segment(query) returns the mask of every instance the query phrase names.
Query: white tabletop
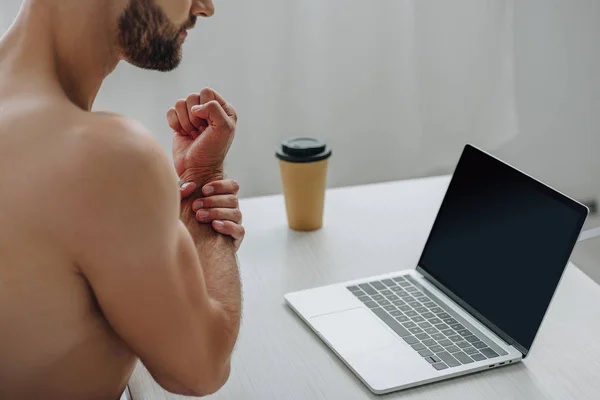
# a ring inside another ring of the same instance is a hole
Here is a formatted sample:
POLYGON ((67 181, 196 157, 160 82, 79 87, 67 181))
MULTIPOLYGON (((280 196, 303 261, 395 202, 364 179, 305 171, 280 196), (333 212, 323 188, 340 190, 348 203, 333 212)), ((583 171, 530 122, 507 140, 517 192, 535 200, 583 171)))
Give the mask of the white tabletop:
MULTIPOLYGON (((415 267, 449 180, 443 177, 330 190, 327 194, 325 228, 315 233, 296 233, 287 229, 283 199, 277 196, 243 200, 242 204, 248 236, 240 253, 240 259, 244 291, 244 315, 240 339, 234 354, 232 374, 224 388, 213 397, 217 399, 360 399, 375 398, 326 346, 284 304, 283 295, 288 292, 415 267)), ((561 399, 600 400, 600 287, 571 264, 565 274, 529 357, 523 363, 385 396, 391 398, 434 400, 465 399, 561 399)), ((156 384, 141 364, 129 383, 133 400, 160 399, 184 399, 167 393, 156 384)))

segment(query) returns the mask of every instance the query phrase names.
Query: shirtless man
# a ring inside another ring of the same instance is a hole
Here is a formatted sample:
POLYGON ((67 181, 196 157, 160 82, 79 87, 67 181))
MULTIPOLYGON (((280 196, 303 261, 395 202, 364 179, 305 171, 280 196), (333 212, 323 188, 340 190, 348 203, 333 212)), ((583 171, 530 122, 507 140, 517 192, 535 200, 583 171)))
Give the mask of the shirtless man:
POLYGON ((166 155, 143 126, 121 116, 89 112, 103 80, 122 59, 143 68, 165 71, 174 69, 180 61, 186 30, 192 28, 198 17, 210 17, 214 11, 212 0, 26 0, 12 28, 0 40, 0 399, 119 399, 139 358, 162 387, 178 394, 205 395, 216 391, 228 380, 230 359, 240 326, 241 292, 235 253, 243 235, 234 182, 223 180, 223 162, 234 136, 236 116, 232 107, 210 88, 179 102, 167 115, 174 132, 174 170, 166 155), (184 189, 185 200, 181 200, 177 181, 191 183, 184 189))

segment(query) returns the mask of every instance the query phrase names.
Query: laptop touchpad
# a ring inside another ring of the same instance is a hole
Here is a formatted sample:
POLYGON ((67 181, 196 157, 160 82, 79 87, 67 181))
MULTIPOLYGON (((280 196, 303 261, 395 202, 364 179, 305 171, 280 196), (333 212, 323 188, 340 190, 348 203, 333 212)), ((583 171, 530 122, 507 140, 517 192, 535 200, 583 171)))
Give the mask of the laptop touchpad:
POLYGON ((369 311, 363 308, 358 308, 310 318, 310 321, 314 328, 320 333, 322 338, 336 349, 340 353, 349 355, 394 345, 399 346, 398 337, 389 331, 378 318, 369 311))

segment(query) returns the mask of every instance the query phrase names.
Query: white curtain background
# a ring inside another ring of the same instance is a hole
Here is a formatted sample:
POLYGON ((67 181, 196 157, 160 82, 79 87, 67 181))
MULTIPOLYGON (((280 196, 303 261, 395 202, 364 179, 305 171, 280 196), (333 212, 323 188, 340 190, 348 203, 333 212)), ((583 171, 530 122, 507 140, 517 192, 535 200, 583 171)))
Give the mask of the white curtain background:
MULTIPOLYGON (((164 115, 177 99, 208 85, 219 91, 239 110, 240 118, 236 140, 227 162, 227 173, 242 184, 244 197, 280 192, 279 173, 274 151, 280 141, 291 136, 313 136, 327 141, 334 149, 329 178, 330 186, 349 185, 427 175, 452 171, 463 145, 468 142, 493 149, 513 138, 518 131, 515 107, 513 32, 513 0, 378 0, 369 2, 354 0, 215 0, 217 13, 212 19, 200 20, 184 46, 184 63, 177 71, 167 74, 138 70, 125 64, 120 65, 101 90, 95 109, 122 113, 142 121, 170 153, 171 137, 164 115)), ((14 15, 0 17, 2 31, 14 15)), ((15 14, 19 0, 2 0, 13 4, 15 14)), ((6 13, 7 6, 3 5, 0 11, 6 13)))

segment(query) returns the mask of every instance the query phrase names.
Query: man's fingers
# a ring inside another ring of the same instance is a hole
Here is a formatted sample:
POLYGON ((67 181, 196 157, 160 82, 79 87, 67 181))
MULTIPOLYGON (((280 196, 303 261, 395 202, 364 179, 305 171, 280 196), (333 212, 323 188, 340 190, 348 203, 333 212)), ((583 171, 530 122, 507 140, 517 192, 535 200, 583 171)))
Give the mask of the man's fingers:
POLYGON ((206 196, 211 196, 225 194, 232 194, 236 195, 239 191, 240 187, 238 183, 234 180, 219 180, 206 185, 202 189, 202 193, 206 196))
POLYGON ((244 238, 245 234, 245 230, 243 226, 229 221, 223 221, 217 220, 212 222, 212 227, 218 232, 225 235, 233 237, 236 241, 240 241, 244 238))
POLYGON ((214 208, 229 208, 233 209, 239 207, 239 202, 237 196, 232 194, 227 195, 217 195, 203 198, 195 200, 192 206, 192 210, 195 212, 203 208, 205 209, 214 208))
POLYGON ((182 200, 192 195, 198 186, 195 183, 191 182, 186 182, 188 183, 183 183, 180 187, 180 196, 182 200))
POLYGON ((174 132, 183 133, 184 133, 184 131, 179 121, 175 108, 172 108, 168 110, 167 115, 167 120, 169 125, 174 132))
POLYGON ((194 127, 200 133, 208 126, 207 121, 196 116, 191 110, 194 106, 200 105, 200 96, 197 94, 191 94, 187 97, 186 102, 188 115, 190 122, 194 127))
POLYGON ((241 224, 242 220, 242 214, 239 209, 221 208, 214 208, 210 209, 201 209, 196 212, 196 219, 200 222, 205 223, 209 223, 216 220, 227 221, 233 222, 237 224, 241 224))
POLYGON ((214 100, 218 102, 221 106, 227 115, 231 118, 237 123, 238 117, 236 112, 233 106, 226 101, 219 93, 212 89, 208 88, 203 88, 200 93, 200 104, 202 105, 214 100))
POLYGON ((195 128, 192 124, 189 117, 188 113, 187 104, 185 100, 178 100, 175 105, 175 109, 179 122, 183 129, 183 131, 191 136, 195 139, 198 135, 195 128))
POLYGON ((223 108, 216 100, 212 100, 202 105, 192 107, 191 111, 196 117, 207 120, 209 124, 218 127, 225 127, 232 132, 235 128, 235 122, 228 116, 223 108))

